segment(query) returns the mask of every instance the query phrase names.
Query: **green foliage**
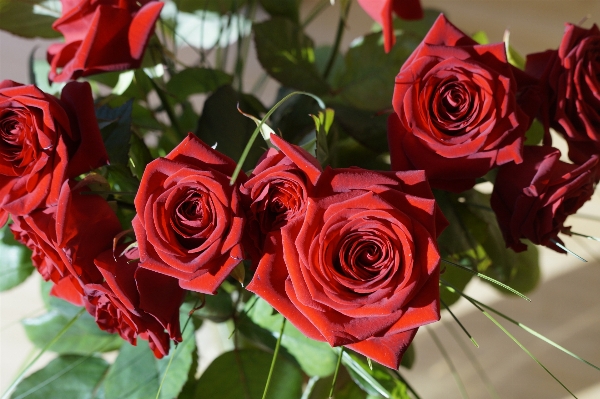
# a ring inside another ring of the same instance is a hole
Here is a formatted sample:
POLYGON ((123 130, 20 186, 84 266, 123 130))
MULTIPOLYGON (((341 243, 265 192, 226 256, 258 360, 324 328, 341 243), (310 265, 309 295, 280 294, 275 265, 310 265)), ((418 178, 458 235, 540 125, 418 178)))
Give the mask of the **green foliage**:
POLYGON ((261 5, 271 16, 276 17, 284 17, 289 19, 296 23, 300 22, 299 21, 299 16, 300 0, 260 0, 261 5))
POLYGON ((216 322, 223 322, 231 318, 234 312, 233 303, 230 295, 221 288, 218 291, 216 295, 208 295, 204 296, 204 302, 201 308, 194 311, 193 316, 194 318, 207 319, 216 322))
POLYGON ((34 269, 31 259, 31 250, 16 241, 7 224, 0 229, 0 254, 2 254, 0 261, 0 292, 10 289, 19 285, 30 276, 34 269))
MULTIPOLYGON (((49 348, 49 350, 61 354, 77 354, 88 355, 94 352, 105 352, 117 349, 122 345, 122 339, 117 335, 108 333, 99 329, 93 317, 85 313, 68 329, 60 339, 49 348)), ((64 327, 73 318, 66 315, 58 309, 52 309, 45 314, 36 317, 23 319, 21 322, 28 338, 37 347, 42 348, 52 340, 64 327)))
POLYGON ((399 71, 401 66, 419 43, 419 39, 406 35, 399 36, 393 49, 387 55, 383 49, 383 44, 380 33, 373 33, 355 41, 345 56, 345 69, 334 77, 334 90, 336 94, 336 100, 347 106, 369 111, 379 111, 391 108, 391 103, 394 87, 394 80, 399 71))
MULTIPOLYGON (((364 110, 341 104, 331 104, 336 112, 336 120, 347 134, 351 136, 363 146, 377 153, 381 153, 388 152, 387 127, 388 113, 380 113, 364 110)), ((391 98, 389 106, 391 107, 391 98)))
POLYGON ((524 145, 537 145, 541 143, 544 136, 544 128, 541 122, 536 119, 535 118, 530 127, 525 134, 526 139, 524 145))
MULTIPOLYGON (((286 323, 284 334, 281 341, 281 345, 294 357, 303 370, 303 371, 312 376, 327 376, 334 372, 337 359, 337 355, 327 343, 313 340, 307 337, 290 323, 286 323)), ((258 298, 249 303, 247 307, 248 311, 247 314, 250 319, 259 326, 269 331, 274 335, 278 335, 280 330, 283 316, 274 312, 273 308, 262 299, 258 298)))
POLYGON ((136 133, 132 133, 130 138, 129 147, 129 167, 131 172, 137 179, 141 180, 144 171, 147 164, 151 162, 153 158, 148 148, 142 138, 139 137, 136 133))
POLYGON ((277 17, 270 20, 254 25, 255 41, 258 58, 266 72, 285 86, 295 89, 309 92, 319 95, 328 91, 328 84, 321 76, 317 69, 315 64, 314 43, 302 30, 298 25, 286 18, 277 17))
POLYGON ((324 111, 320 111, 317 115, 310 114, 315 124, 316 136, 316 156, 321 165, 325 165, 329 158, 329 152, 327 138, 327 134, 328 134, 334 119, 335 110, 328 108, 324 111))
POLYGON ((224 85, 231 84, 233 79, 232 76, 220 70, 204 68, 187 68, 171 76, 167 83, 166 88, 169 94, 174 96, 181 101, 193 94, 199 94, 212 92, 224 85))
MULTIPOLYGON (((239 398, 252 399, 261 399, 272 359, 272 354, 256 349, 243 349, 235 351, 226 352, 213 361, 200 378, 196 386, 195 397, 217 399, 235 399, 239 398)), ((302 378, 302 372, 294 365, 280 356, 277 360, 267 396, 270 399, 296 399, 301 396, 302 378)))
MULTIPOLYGON (((215 91, 205 102, 196 133, 205 143, 211 146, 216 145, 216 149, 236 161, 240 158, 245 146, 256 127, 255 123, 237 111, 237 107, 247 113, 256 115, 263 110, 257 108, 257 100, 249 96, 237 92, 231 86, 226 85, 215 91)), ((263 151, 260 147, 265 145, 255 141, 248 157, 243 165, 244 170, 252 169, 263 151)))
POLYGON ((124 343, 115 362, 110 368, 103 383, 103 388, 107 398, 119 398, 138 399, 155 398, 166 371, 167 373, 160 391, 159 399, 168 399, 177 397, 188 378, 188 373, 193 363, 193 353, 196 349, 193 328, 188 328, 184 333, 183 342, 179 344, 176 349, 172 343, 170 355, 160 359, 156 359, 145 340, 138 340, 137 346, 124 343))
POLYGON ((405 20, 398 18, 393 20, 393 24, 396 35, 409 35, 421 40, 426 36, 431 27, 442 11, 435 9, 424 9, 424 17, 419 20, 405 20))
POLYGON ((216 12, 220 14, 226 14, 233 11, 238 10, 246 4, 247 0, 174 0, 175 3, 180 11, 191 12, 202 10, 216 12))
POLYGON ((91 399, 96 398, 98 386, 108 367, 107 362, 100 358, 91 356, 65 355, 56 358, 42 369, 32 374, 20 383, 12 395, 10 399, 21 399, 26 397, 32 399, 47 399, 51 398, 70 399, 91 399))
POLYGON ((55 38, 63 36, 60 33, 52 29, 52 24, 60 14, 57 10, 48 7, 49 2, 41 0, 31 0, 27 1, 19 0, 0 0, 0 29, 22 37, 29 38, 41 37, 42 38, 55 38))
POLYGON ((109 158, 111 165, 119 164, 124 165, 128 164, 129 154, 129 145, 131 133, 130 127, 131 127, 132 102, 131 100, 116 108, 112 108, 105 106, 96 109, 96 116, 98 120, 104 142, 109 158))

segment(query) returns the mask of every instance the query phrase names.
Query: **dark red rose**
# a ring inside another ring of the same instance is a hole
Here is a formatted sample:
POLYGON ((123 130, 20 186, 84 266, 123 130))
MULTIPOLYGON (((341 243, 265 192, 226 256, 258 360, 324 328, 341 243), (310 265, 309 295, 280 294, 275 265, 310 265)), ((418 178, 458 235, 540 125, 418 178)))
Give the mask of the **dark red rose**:
MULTIPOLYGON (((214 294, 221 283, 243 258, 242 241, 244 218, 236 186, 230 185, 230 178, 236 166, 235 162, 206 145, 194 135, 190 135, 164 158, 156 159, 146 167, 135 201, 137 215, 132 222, 139 245, 142 267, 177 278, 182 288, 209 294, 214 294)), ((246 178, 241 172, 238 184, 246 178)))
MULTIPOLYGON (((521 98, 531 101, 535 98, 525 88, 533 82, 508 63, 504 44, 479 45, 447 21, 444 16, 440 15, 423 41, 402 67, 397 76, 393 100, 395 113, 390 116, 388 128, 392 170, 405 170, 414 169, 425 170, 432 187, 457 192, 471 188, 475 183, 475 179, 484 175, 493 167, 511 162, 522 163, 522 149, 525 132, 530 125, 531 119, 517 102, 518 90, 523 91, 521 98), (517 76, 524 86, 519 88, 517 76)), ((528 103, 527 112, 537 112, 537 107, 528 103)))
POLYGON ((592 154, 600 154, 600 29, 595 25, 588 30, 571 24, 567 24, 564 36, 558 50, 552 50, 527 56, 526 71, 540 79, 546 92, 548 103, 542 118, 546 124, 563 134, 569 145, 569 157, 572 161, 580 164, 586 162, 592 154))
POLYGON ((395 37, 393 25, 393 13, 406 20, 413 20, 423 18, 423 11, 419 0, 358 0, 359 5, 376 21, 382 26, 384 38, 384 47, 386 52, 390 51, 395 42, 395 37))
POLYGON ((518 252, 526 250, 527 246, 519 240, 527 239, 536 244, 546 246, 560 252, 565 252, 556 246, 552 241, 562 242, 557 234, 565 229, 564 224, 567 217, 575 213, 593 195, 595 172, 599 159, 595 155, 582 165, 574 165, 560 161, 560 151, 552 147, 525 146, 523 164, 507 164, 499 169, 490 202, 496 216, 507 246, 518 252))
POLYGON ((99 255, 94 262, 105 281, 98 284, 86 284, 83 288, 84 292, 83 299, 87 310, 95 319, 100 328, 111 333, 117 333, 123 338, 135 346, 137 337, 147 340, 156 357, 161 358, 168 354, 170 346, 169 338, 177 342, 182 342, 179 319, 179 309, 184 297, 184 291, 179 286, 177 279, 140 267, 138 249, 133 247, 127 250, 127 244, 122 244, 114 250, 110 249, 99 255))
POLYGON ((246 243, 245 248, 256 266, 262 258, 269 259, 268 255, 274 252, 274 246, 281 246, 281 236, 280 229, 295 218, 304 218, 307 200, 311 196, 315 184, 321 173, 321 167, 316 159, 300 147, 288 143, 272 133, 271 140, 280 150, 269 149, 258 163, 248 180, 239 189, 242 196, 243 207, 246 211, 246 224, 245 231, 246 243))
POLYGON ((155 24, 164 3, 152 0, 62 0, 62 16, 54 22, 53 29, 62 33, 66 42, 52 45, 48 48, 47 57, 51 67, 49 79, 55 82, 74 80, 80 77, 106 72, 130 69, 139 67, 148 41, 154 30, 155 24))
POLYGON ((99 283, 104 279, 94 264, 94 258, 102 252, 112 247, 113 238, 121 231, 121 225, 115 213, 103 198, 88 191, 85 186, 85 182, 80 183, 65 181, 61 190, 57 205, 39 209, 23 216, 13 216, 13 222, 10 226, 15 238, 33 251, 32 262, 45 280, 50 280, 57 284, 65 278, 78 282, 80 286, 87 283, 99 283))
POLYGON ((49 205, 56 205, 61 187, 66 179, 77 176, 109 162, 96 119, 91 89, 88 83, 71 82, 65 86, 59 99, 44 93, 33 85, 26 86, 8 80, 0 82, 0 226, 6 221, 6 212, 16 215, 25 215, 37 208, 49 205))
POLYGON ((403 354, 420 326, 439 320, 439 256, 436 239, 446 225, 446 221, 436 204, 423 171, 393 172, 378 172, 354 168, 337 170, 327 168, 317 183, 315 197, 308 197, 306 216, 289 221, 281 230, 282 244, 274 249, 271 262, 261 262, 248 289, 266 300, 306 335, 317 340, 326 341, 333 346, 344 345, 388 367, 397 368, 403 354))

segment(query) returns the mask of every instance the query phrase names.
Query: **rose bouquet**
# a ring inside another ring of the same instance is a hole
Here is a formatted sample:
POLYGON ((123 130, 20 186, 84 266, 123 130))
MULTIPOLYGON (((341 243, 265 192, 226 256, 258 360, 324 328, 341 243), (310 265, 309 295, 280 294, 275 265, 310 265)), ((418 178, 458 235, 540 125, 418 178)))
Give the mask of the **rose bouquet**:
POLYGON ((45 61, 31 56, 29 84, 5 80, 0 83, 0 211, 3 251, 11 256, 1 262, 3 291, 19 285, 35 271, 42 277, 48 313, 23 321, 28 336, 40 350, 2 397, 79 398, 419 398, 418 390, 402 374, 411 367, 416 353, 411 343, 420 329, 449 315, 475 344, 475 340, 451 309, 463 297, 503 330, 566 390, 572 392, 497 321, 513 323, 594 369, 600 368, 464 292, 471 278, 478 278, 506 293, 524 298, 539 282, 538 246, 573 255, 560 236, 576 234, 566 223, 592 196, 600 176, 600 30, 568 24, 559 48, 522 57, 506 42, 490 43, 484 33, 468 36, 437 11, 423 9, 418 1, 358 0, 358 5, 380 25, 342 53, 340 46, 352 1, 338 2, 339 21, 333 46, 316 47, 304 28, 331 3, 323 0, 301 18, 299 1, 243 0, 222 1, 76 0, 19 2, 8 0, 0 11, 0 29, 26 37, 65 38, 48 46, 45 61), (216 345, 203 339, 207 325, 218 325, 228 348, 199 368, 203 348, 216 345), (245 76, 252 43, 263 74, 250 91, 245 76), (30 374, 27 369, 46 351, 57 354, 46 366, 30 374), (274 103, 259 94, 268 82, 279 86, 274 103), (567 140, 568 156, 552 145, 556 134, 567 140))

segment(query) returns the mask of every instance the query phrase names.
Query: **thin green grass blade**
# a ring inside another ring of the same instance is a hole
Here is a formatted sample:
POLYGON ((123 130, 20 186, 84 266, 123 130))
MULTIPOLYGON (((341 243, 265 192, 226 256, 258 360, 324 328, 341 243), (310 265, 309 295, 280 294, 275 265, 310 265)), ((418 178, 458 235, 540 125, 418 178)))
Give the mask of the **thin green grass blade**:
POLYGON ((342 358, 344 352, 344 348, 343 345, 340 349, 340 351, 337 362, 333 377, 333 378, 329 394, 329 399, 333 398, 333 395, 336 382, 342 358))
POLYGON ((49 343, 44 346, 40 351, 27 365, 19 374, 11 384, 2 396, 1 399, 8 399, 11 393, 22 380, 27 372, 35 363, 53 344, 59 340, 62 336, 77 320, 85 311, 85 308, 82 308, 59 332, 49 343))
POLYGON ((262 128, 263 124, 268 120, 274 111, 278 108, 286 101, 290 98, 295 95, 306 95, 316 100, 320 107, 320 108, 325 109, 325 104, 320 98, 313 94, 306 92, 297 91, 289 94, 283 98, 272 107, 265 115, 255 129, 239 159, 236 167, 231 177, 230 181, 230 185, 233 185, 239 174, 252 145, 253 144, 262 128))
POLYGON ((469 268, 453 262, 449 261, 443 258, 442 261, 466 271, 482 279, 486 280, 503 288, 509 291, 530 302, 532 301, 528 297, 516 290, 507 285, 500 282, 490 277, 483 274, 477 272, 469 268))
POLYGON ((471 347, 467 345, 465 345, 458 332, 451 325, 447 323, 443 323, 446 328, 450 333, 453 337, 463 352, 467 357, 471 363, 476 372, 486 387, 491 397, 495 399, 501 399, 491 381, 487 375, 484 369, 473 354, 471 347))
POLYGON ((358 364, 345 350, 342 354, 342 362, 347 368, 351 369, 367 382, 373 388, 382 396, 386 399, 389 399, 391 396, 387 389, 383 387, 380 383, 358 364))
POLYGON ((410 391, 414 397, 414 399, 421 399, 417 392, 416 391, 401 374, 398 370, 393 370, 393 371, 395 374, 403 384, 405 384, 409 392, 410 391))
POLYGON ((455 321, 469 338, 472 343, 478 348, 480 348, 478 344, 472 336, 464 326, 455 315, 441 298, 440 297, 440 301, 446 310, 448 311, 455 321))
POLYGON ((460 376, 450 357, 446 351, 443 345, 437 336, 431 328, 425 328, 431 336, 433 340, 449 367, 458 387, 463 398, 469 398, 468 394, 460 376))
POLYGON ((484 304, 469 296, 465 294, 460 294, 468 300, 473 302, 482 307, 489 310, 521 328, 537 338, 543 341, 567 354, 572 357, 593 368, 600 371, 600 367, 597 366, 575 354, 541 334, 527 326, 519 322, 500 312, 489 306, 484 304))
POLYGON ((541 367, 556 381, 570 394, 576 399, 578 398, 553 374, 524 346, 509 332, 492 316, 469 297, 448 283, 441 279, 440 278, 440 282, 449 290, 462 296, 475 306, 479 310, 510 338, 541 367))
POLYGON ((276 361, 278 354, 281 342, 284 332, 285 326, 287 319, 283 318, 281 328, 276 344, 270 368, 265 387, 263 393, 262 399, 266 399, 267 394, 271 379, 276 361))

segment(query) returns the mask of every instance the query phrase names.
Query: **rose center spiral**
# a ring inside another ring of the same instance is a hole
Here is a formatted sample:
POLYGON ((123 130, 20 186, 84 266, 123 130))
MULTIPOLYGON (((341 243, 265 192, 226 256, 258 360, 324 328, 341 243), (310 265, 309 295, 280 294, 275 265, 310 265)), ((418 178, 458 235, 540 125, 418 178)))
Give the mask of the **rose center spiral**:
POLYGON ((377 236, 366 236, 360 233, 355 233, 347 236, 340 245, 338 253, 338 261, 335 265, 335 269, 339 274, 351 279, 362 281, 369 281, 380 277, 385 274, 390 270, 392 249, 389 241, 377 236))
POLYGON ((469 125, 474 117, 476 109, 474 91, 468 86, 466 82, 460 82, 453 79, 446 79, 439 84, 431 99, 430 112, 430 118, 434 125, 444 133, 451 136, 459 136, 466 133, 465 127, 469 125))
POLYGON ((205 237, 203 233, 206 226, 209 222, 211 212, 208 207, 206 195, 200 192, 193 190, 188 190, 175 208, 173 216, 171 218, 171 226, 177 234, 179 242, 185 247, 193 248, 200 244, 205 237))

